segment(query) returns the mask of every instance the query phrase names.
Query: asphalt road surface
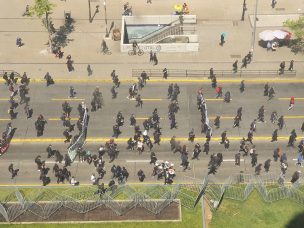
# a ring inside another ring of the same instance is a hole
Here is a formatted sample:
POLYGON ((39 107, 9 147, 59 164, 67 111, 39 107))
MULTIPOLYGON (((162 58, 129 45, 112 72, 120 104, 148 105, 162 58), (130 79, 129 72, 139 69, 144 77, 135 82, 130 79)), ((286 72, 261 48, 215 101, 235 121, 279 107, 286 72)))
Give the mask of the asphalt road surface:
MULTIPOLYGON (((120 110, 125 118, 125 125, 121 128, 122 132, 117 141, 120 152, 118 158, 112 164, 108 164, 109 158, 105 155, 107 173, 103 182, 108 183, 111 174, 110 169, 113 164, 124 166, 129 170, 130 175, 129 182, 138 182, 136 174, 139 169, 143 169, 147 177, 145 182, 161 182, 150 176, 152 172, 152 165, 149 165, 149 152, 145 151, 141 156, 135 151, 126 151, 126 140, 133 135, 133 128, 129 126, 129 117, 133 112, 137 118, 137 122, 141 123, 144 119, 152 115, 153 109, 157 108, 161 119, 160 124, 162 129, 161 146, 155 145, 153 149, 156 153, 158 159, 175 163, 177 176, 175 182, 192 182, 191 178, 202 179, 207 172, 210 154, 219 152, 223 153, 224 161, 215 177, 219 181, 223 181, 230 175, 242 172, 252 174, 254 170, 250 163, 250 157, 243 157, 239 167, 234 165, 234 154, 238 152, 240 139, 247 136, 250 124, 257 117, 259 108, 265 104, 265 115, 266 123, 257 123, 257 131, 253 139, 258 155, 258 162, 263 164, 265 160, 272 159, 273 150, 279 146, 287 155, 289 165, 287 173, 287 182, 294 171, 302 168, 295 165, 297 154, 297 148, 286 147, 291 130, 295 129, 298 135, 297 143, 304 136, 300 129, 304 119, 304 101, 303 84, 287 83, 270 84, 274 89, 276 93, 274 98, 270 100, 263 96, 264 83, 258 83, 246 84, 245 93, 240 93, 238 83, 222 83, 224 93, 230 90, 233 100, 228 104, 221 99, 215 99, 215 90, 211 88, 210 83, 178 83, 181 91, 178 99, 180 110, 176 115, 178 128, 170 130, 168 115, 168 103, 167 94, 168 82, 149 82, 140 92, 144 101, 143 108, 135 108, 136 102, 128 99, 128 89, 131 83, 123 82, 118 90, 118 99, 111 99, 110 90, 112 83, 95 84, 91 83, 79 83, 73 84, 77 94, 76 99, 69 99, 69 88, 70 84, 60 83, 47 87, 42 83, 30 83, 30 104, 34 111, 32 119, 27 119, 23 109, 24 104, 17 108, 18 114, 17 119, 12 121, 12 126, 18 128, 8 152, 0 158, 0 184, 36 184, 40 185, 39 176, 34 160, 37 155, 41 155, 46 161, 47 166, 52 168, 54 164, 54 158, 47 159, 46 147, 51 144, 63 154, 67 153, 67 145, 62 134, 64 128, 60 119, 62 112, 61 104, 67 99, 73 108, 71 116, 73 124, 78 117, 77 105, 82 101, 86 102, 89 107, 93 91, 98 85, 103 95, 105 106, 97 112, 90 112, 90 119, 87 142, 85 148, 96 154, 99 146, 112 137, 112 128, 115 122, 116 115, 120 110), (209 156, 201 152, 199 160, 190 161, 191 170, 183 171, 180 166, 180 154, 173 154, 170 150, 169 140, 174 135, 187 145, 189 150, 189 158, 192 154, 192 148, 196 142, 203 144, 205 140, 205 135, 200 134, 201 129, 200 114, 196 105, 196 91, 202 87, 204 91, 204 96, 207 100, 209 120, 213 124, 214 117, 218 115, 222 116, 220 129, 213 129, 213 137, 211 141, 209 156), (271 133, 278 127, 270 122, 270 113, 277 110, 278 115, 284 115, 286 125, 279 133, 279 142, 270 143, 271 133), (34 123, 40 113, 48 120, 43 137, 37 138, 34 123), (239 128, 233 128, 233 119, 239 107, 243 107, 243 117, 239 128), (224 130, 228 131, 227 135, 230 140, 230 148, 226 151, 223 145, 219 144, 220 135, 224 130), (11 181, 7 167, 12 162, 20 170, 18 177, 11 181), (197 138, 193 144, 187 141, 188 133, 193 127, 197 138), (296 97, 294 109, 287 111, 291 95, 296 97)), ((73 165, 69 169, 73 175, 77 177, 81 184, 90 184, 90 175, 95 172, 93 164, 81 163, 76 159, 73 165)), ((9 92, 5 85, 0 85, 0 129, 5 130, 6 124, 10 121, 7 113, 9 92)), ((280 174, 280 163, 272 162, 269 173, 280 174)), ((51 183, 57 182, 50 171, 51 183)), ((152 131, 149 136, 153 139, 152 131)))

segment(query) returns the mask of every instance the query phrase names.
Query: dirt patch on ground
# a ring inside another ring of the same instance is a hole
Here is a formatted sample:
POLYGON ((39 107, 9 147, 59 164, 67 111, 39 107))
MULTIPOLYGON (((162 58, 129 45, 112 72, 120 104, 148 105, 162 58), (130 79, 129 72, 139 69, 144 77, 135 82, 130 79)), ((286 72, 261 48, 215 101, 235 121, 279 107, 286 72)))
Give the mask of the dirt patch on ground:
MULTIPOLYGON (((47 219, 44 219, 28 210, 16 218, 13 222, 19 223, 26 222, 44 223, 47 222, 64 222, 73 221, 71 222, 79 221, 84 222, 101 221, 110 221, 143 220, 141 221, 150 220, 159 220, 157 221, 166 220, 181 220, 180 209, 180 204, 177 202, 173 202, 168 206, 161 211, 161 213, 155 215, 143 207, 136 207, 128 211, 122 215, 117 215, 114 211, 107 207, 103 205, 96 208, 88 212, 84 213, 79 213, 75 211, 65 207, 60 208, 47 219)), ((6 222, 4 218, 0 214, 0 222, 6 222)), ((40 205, 43 207, 43 204, 40 205)))
POLYGON ((206 228, 210 227, 210 225, 212 218, 212 212, 209 205, 207 201, 205 199, 204 203, 205 211, 205 216, 206 226, 207 226, 206 228))

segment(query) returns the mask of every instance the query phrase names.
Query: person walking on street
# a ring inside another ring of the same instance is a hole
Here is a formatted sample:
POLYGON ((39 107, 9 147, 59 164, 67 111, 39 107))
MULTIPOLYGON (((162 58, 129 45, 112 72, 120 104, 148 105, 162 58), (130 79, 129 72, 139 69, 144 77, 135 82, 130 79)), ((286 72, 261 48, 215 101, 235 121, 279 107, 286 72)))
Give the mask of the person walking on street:
POLYGON ((243 93, 245 89, 245 84, 243 79, 240 84, 240 85, 239 89, 241 93, 243 93))
POLYGON ((49 73, 48 71, 44 77, 45 81, 46 79, 46 86, 48 87, 50 85, 54 84, 54 80, 53 79, 49 73))
POLYGON ((272 0, 271 3, 271 7, 274 8, 276 7, 274 6, 278 3, 277 2, 276 0, 272 0))
POLYGON ((163 71, 163 78, 166 79, 167 79, 168 75, 168 73, 167 68, 164 68, 163 71))
POLYGON ((283 126, 285 125, 284 116, 283 115, 279 117, 278 122, 279 129, 282 130, 283 126))
POLYGON ((223 32, 220 37, 220 44, 222 47, 225 42, 225 38, 223 32))
POLYGON ((216 89, 216 98, 222 97, 222 86, 219 85, 216 89))
POLYGON ((272 134, 272 138, 271 142, 277 141, 278 135, 278 128, 277 130, 276 128, 272 134))
POLYGON ((153 53, 151 49, 149 54, 150 58, 150 64, 152 62, 153 63, 154 62, 153 53))
POLYGON ((245 56, 242 60, 242 64, 241 68, 247 68, 247 59, 245 56))
POLYGON ((13 164, 11 163, 8 167, 8 171, 10 172, 12 176, 11 175, 11 179, 15 179, 13 178, 18 175, 19 169, 15 169, 13 168, 13 164))
POLYGON ((214 125, 216 128, 216 129, 220 128, 220 116, 216 116, 216 118, 214 120, 214 125))
POLYGON ((275 92, 272 86, 269 90, 268 95, 268 100, 271 100, 274 96, 275 92))
POLYGON ((291 60, 290 63, 288 70, 291 71, 293 71, 294 65, 294 60, 291 60))
POLYGON ((111 91, 112 95, 112 99, 113 99, 117 98, 117 94, 118 94, 115 90, 115 86, 112 86, 111 91))
POLYGON ((76 92, 73 86, 70 86, 69 93, 70 94, 69 97, 71 98, 75 98, 77 93, 76 92))
POLYGON ((136 98, 136 101, 137 103, 135 107, 141 107, 142 109, 143 102, 141 98, 141 96, 139 93, 136 98))
POLYGON ((238 69, 238 60, 237 60, 233 63, 232 67, 233 65, 233 69, 234 73, 237 73, 238 69))
POLYGON ((264 96, 268 96, 269 90, 269 86, 268 81, 264 86, 264 96))
POLYGON ((289 107, 288 110, 289 110, 293 109, 295 101, 295 97, 293 95, 290 99, 289 107))
POLYGON ((90 64, 87 65, 87 70, 88 76, 91 76, 93 72, 91 68, 90 64))
POLYGON ((153 56, 154 65, 158 65, 158 60, 155 52, 153 56))
POLYGON ((279 74, 284 74, 285 68, 285 61, 282 61, 280 64, 279 74))
POLYGON ((209 77, 207 78, 212 80, 215 75, 214 76, 214 72, 213 68, 210 68, 209 73, 209 77))

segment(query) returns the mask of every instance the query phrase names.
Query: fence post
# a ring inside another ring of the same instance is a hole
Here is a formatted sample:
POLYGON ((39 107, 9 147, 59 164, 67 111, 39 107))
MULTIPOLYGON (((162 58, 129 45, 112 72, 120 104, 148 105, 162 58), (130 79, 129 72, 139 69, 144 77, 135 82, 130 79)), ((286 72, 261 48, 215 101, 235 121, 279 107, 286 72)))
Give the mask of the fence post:
POLYGON ((186 77, 188 77, 188 73, 186 69, 186 77))

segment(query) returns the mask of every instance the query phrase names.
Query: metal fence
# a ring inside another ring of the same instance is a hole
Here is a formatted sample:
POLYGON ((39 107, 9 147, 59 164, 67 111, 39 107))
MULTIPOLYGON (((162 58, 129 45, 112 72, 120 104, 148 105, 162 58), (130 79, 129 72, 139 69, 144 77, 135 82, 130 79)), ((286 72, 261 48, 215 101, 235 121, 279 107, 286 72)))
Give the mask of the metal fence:
MULTIPOLYGON (((280 71, 278 70, 237 70, 239 71, 235 72, 232 70, 214 70, 213 73, 216 77, 221 76, 235 76, 239 77, 246 76, 254 76, 263 77, 268 75, 271 76, 276 75, 280 75, 280 71)), ((195 78, 204 77, 209 77, 210 75, 210 71, 208 70, 199 70, 179 69, 167 69, 168 77, 181 77, 185 78, 191 77, 195 78)), ((139 77, 144 70, 150 78, 162 78, 164 74, 162 69, 132 69, 132 77, 139 77)), ((292 71, 285 71, 283 72, 285 73, 281 75, 289 76, 293 76, 297 75, 295 70, 292 71)))
POLYGON ((258 176, 241 174, 242 176, 237 175, 228 177, 221 185, 212 175, 206 176, 203 181, 186 184, 162 185, 159 184, 134 186, 124 185, 116 186, 109 189, 102 195, 96 194, 97 187, 95 186, 51 187, 0 187, 0 221, 5 222, 14 222, 24 213, 30 212, 38 218, 46 220, 63 207, 67 208, 78 213, 87 213, 99 207, 103 206, 110 209, 118 215, 123 215, 135 207, 140 207, 145 209, 152 214, 158 214, 178 198, 183 207, 193 209, 200 193, 204 189, 204 198, 212 210, 216 210, 220 205, 222 199, 225 198, 243 201, 247 199, 253 190, 256 189, 265 202, 272 202, 288 198, 304 206, 304 189, 302 183, 302 178, 293 184, 278 182, 279 178, 277 175, 269 174, 258 176))

